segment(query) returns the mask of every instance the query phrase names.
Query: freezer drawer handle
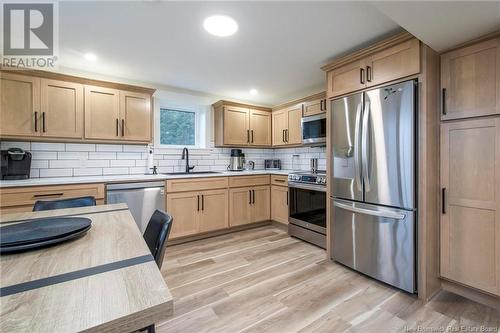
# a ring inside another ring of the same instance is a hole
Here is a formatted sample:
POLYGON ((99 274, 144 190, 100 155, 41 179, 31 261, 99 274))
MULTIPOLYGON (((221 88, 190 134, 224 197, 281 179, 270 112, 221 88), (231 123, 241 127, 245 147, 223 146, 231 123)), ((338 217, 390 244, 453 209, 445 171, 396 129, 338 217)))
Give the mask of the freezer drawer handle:
POLYGON ((403 220, 406 216, 405 214, 397 213, 389 211, 381 211, 377 210, 377 211, 373 210, 356 207, 338 202, 334 202, 334 205, 337 207, 357 213, 358 213, 375 216, 383 217, 400 220, 403 220))

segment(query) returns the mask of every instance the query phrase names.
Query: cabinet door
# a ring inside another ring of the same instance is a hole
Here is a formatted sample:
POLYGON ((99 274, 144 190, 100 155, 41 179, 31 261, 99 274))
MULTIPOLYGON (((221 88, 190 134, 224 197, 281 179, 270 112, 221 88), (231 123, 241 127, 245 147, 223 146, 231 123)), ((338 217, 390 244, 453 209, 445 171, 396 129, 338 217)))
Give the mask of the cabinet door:
POLYGON ((415 74, 420 73, 420 42, 416 39, 412 39, 402 43, 379 52, 378 52, 366 59, 366 77, 367 87, 369 87, 398 79, 415 74))
POLYGON ((500 113, 500 37, 441 55, 441 68, 442 108, 441 119, 445 120, 488 115, 500 113))
POLYGON ((326 100, 324 99, 317 99, 312 101, 308 101, 303 104, 303 116, 309 116, 318 114, 322 113, 326 111, 326 100))
POLYGON ((120 107, 121 123, 120 125, 122 138, 126 140, 149 142, 151 141, 151 97, 147 94, 137 93, 124 91, 120 91, 120 107))
POLYGON ((230 106, 224 106, 224 145, 236 145, 243 146, 248 145, 250 140, 249 125, 249 110, 245 108, 230 106))
POLYGON ((179 193, 167 194, 166 205, 166 209, 173 218, 172 228, 169 237, 170 239, 175 238, 197 234, 199 231, 199 212, 200 206, 198 192, 186 192, 184 193, 179 193))
POLYGON ((270 220, 270 186, 258 186, 252 188, 253 197, 252 202, 252 211, 251 222, 258 222, 270 220))
POLYGON ((273 137, 272 144, 275 146, 285 145, 285 130, 287 129, 288 121, 288 113, 284 110, 279 111, 272 112, 272 133, 273 137))
POLYGON ((451 123, 442 123, 441 128, 441 185, 444 190, 443 197, 440 231, 441 243, 441 276, 448 279, 500 296, 500 142, 500 118, 494 119, 470 120, 451 123))
POLYGON ((271 125, 271 113, 267 111, 255 110, 250 110, 250 144, 254 146, 271 146, 271 138, 272 134, 271 125))
POLYGON ((288 111, 288 125, 286 133, 286 143, 292 145, 302 144, 302 131, 301 127, 302 111, 302 104, 301 104, 288 111))
POLYGON ((200 228, 200 232, 205 232, 215 230, 224 229, 229 227, 228 208, 228 189, 222 189, 220 190, 213 190, 200 192, 201 199, 200 208, 200 220, 199 224, 200 228))
POLYGON ((366 88, 365 69, 365 64, 364 60, 358 60, 328 72, 327 77, 327 97, 334 97, 366 88))
POLYGON ((283 223, 288 224, 288 217, 289 213, 288 204, 288 187, 278 186, 271 186, 271 219, 275 221, 283 223))
POLYGON ((119 111, 119 91, 117 90, 100 87, 90 86, 85 86, 85 138, 90 139, 103 139, 118 140, 121 138, 121 134, 119 120, 120 116, 119 111))
POLYGON ((0 131, 1 135, 26 136, 38 136, 40 132, 40 79, 34 77, 5 73, 0 73, 1 86, 0 123, 0 131))
POLYGON ((83 109, 84 105, 83 96, 83 85, 76 83, 45 79, 41 79, 41 135, 45 137, 70 138, 83 138, 83 109))
POLYGON ((251 188, 236 188, 232 189, 229 189, 229 225, 232 226, 244 225, 250 223, 251 223, 251 188))

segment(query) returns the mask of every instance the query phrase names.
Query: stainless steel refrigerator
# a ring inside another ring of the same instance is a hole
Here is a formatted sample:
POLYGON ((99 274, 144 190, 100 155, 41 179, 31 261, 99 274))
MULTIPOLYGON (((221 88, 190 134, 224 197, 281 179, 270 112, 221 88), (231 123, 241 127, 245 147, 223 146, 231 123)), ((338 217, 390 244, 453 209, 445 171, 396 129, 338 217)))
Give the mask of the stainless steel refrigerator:
POLYGON ((330 176, 331 195, 330 202, 334 211, 332 256, 334 260, 379 280, 412 293, 416 292, 416 176, 415 142, 416 124, 416 80, 401 83, 349 96, 332 101, 331 107, 333 166, 330 176))

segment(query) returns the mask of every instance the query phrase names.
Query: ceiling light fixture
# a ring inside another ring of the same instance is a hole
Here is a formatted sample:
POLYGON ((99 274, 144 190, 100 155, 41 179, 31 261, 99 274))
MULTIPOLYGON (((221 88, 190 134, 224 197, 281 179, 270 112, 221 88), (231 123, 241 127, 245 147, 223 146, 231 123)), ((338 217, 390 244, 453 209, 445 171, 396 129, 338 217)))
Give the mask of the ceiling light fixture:
POLYGON ((208 17, 204 20, 203 25, 206 31, 213 35, 221 37, 225 37, 230 36, 234 34, 238 31, 238 25, 235 20, 230 17, 221 15, 217 15, 208 17))
POLYGON ((252 89, 249 91, 250 95, 254 96, 258 94, 258 90, 256 89, 252 89))
POLYGON ((97 60, 97 56, 95 54, 91 53, 85 53, 84 56, 85 59, 89 61, 95 61, 97 60))

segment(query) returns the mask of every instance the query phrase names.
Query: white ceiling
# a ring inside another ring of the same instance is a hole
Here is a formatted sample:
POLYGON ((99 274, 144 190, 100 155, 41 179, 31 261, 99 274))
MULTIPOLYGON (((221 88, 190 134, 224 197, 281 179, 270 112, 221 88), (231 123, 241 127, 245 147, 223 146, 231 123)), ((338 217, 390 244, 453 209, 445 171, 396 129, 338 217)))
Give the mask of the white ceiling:
POLYGON ((324 89, 325 76, 320 67, 335 57, 391 34, 403 27, 437 50, 443 49, 499 28, 500 18, 500 2, 481 3, 473 2, 284 2, 166 2, 157 1, 137 2, 70 2, 59 2, 60 65, 65 68, 128 80, 180 88, 232 99, 267 105, 273 105, 324 89), (203 18, 214 14, 230 15, 239 23, 239 30, 236 35, 225 38, 212 37, 202 29, 203 18), (83 59, 84 52, 97 53, 98 59, 94 64, 83 59), (251 88, 259 89, 256 97, 248 94, 251 88))

